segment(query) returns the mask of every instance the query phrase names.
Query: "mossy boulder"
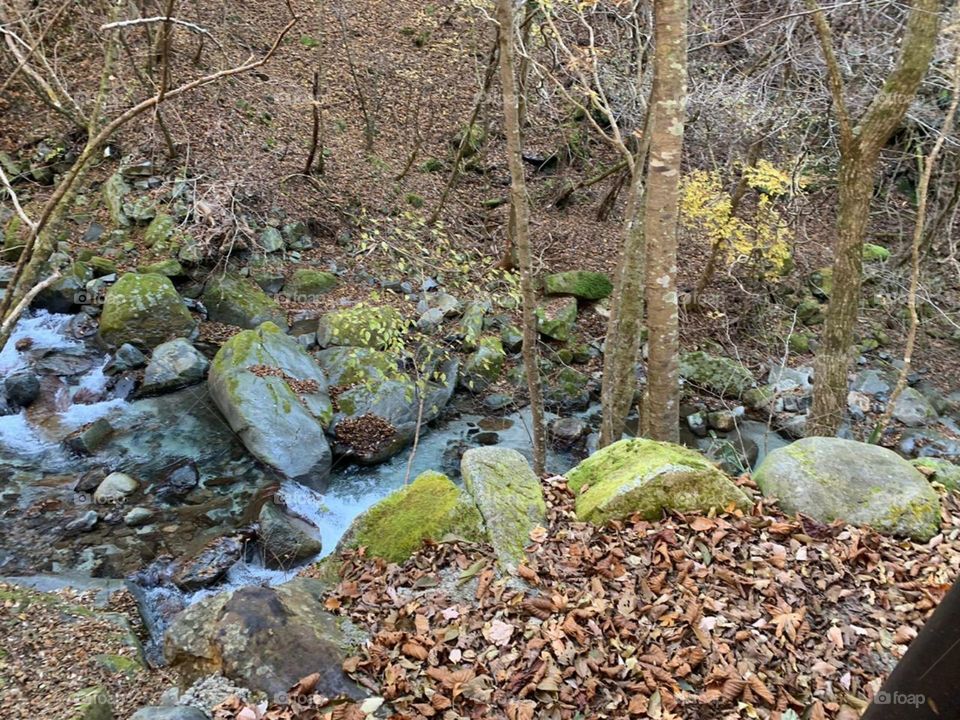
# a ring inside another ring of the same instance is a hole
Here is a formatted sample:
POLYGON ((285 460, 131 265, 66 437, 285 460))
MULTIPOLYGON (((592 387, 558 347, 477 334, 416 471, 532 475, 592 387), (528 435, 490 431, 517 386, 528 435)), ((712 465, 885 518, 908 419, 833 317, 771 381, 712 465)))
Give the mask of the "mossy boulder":
POLYGON ((574 368, 564 367, 546 383, 543 392, 545 405, 550 410, 561 412, 584 410, 590 405, 590 377, 574 368))
POLYGON ((113 708, 110 696, 106 689, 101 686, 92 686, 75 692, 68 696, 62 717, 68 720, 114 720, 113 708))
POLYGON ((151 221, 144 232, 144 244, 149 248, 161 250, 168 246, 168 242, 173 235, 176 228, 176 220, 170 214, 164 213, 158 213, 151 221))
POLYGON ((364 640, 363 634, 350 623, 329 613, 324 605, 328 584, 315 579, 299 578, 275 587, 254 585, 204 598, 176 616, 164 636, 164 652, 168 665, 180 674, 184 683, 189 684, 201 677, 218 673, 241 686, 273 696, 286 693, 304 675, 315 671, 321 673, 315 691, 330 698, 343 694, 357 700, 367 695, 343 672, 342 663, 364 640))
POLYGON ((479 340, 479 347, 465 360, 460 376, 460 385, 473 392, 479 392, 485 389, 498 380, 501 374, 506 357, 501 340, 496 337, 488 336, 479 340))
POLYGON ((941 484, 949 490, 954 491, 960 489, 960 466, 956 465, 945 459, 924 457, 912 460, 911 464, 915 467, 930 480, 941 484))
POLYGON ((570 295, 587 300, 599 300, 607 297, 613 292, 613 284, 605 273, 580 270, 574 270, 549 275, 544 278, 544 292, 549 295, 570 295))
POLYGON ((707 353, 702 350, 683 354, 680 361, 680 374, 687 382, 722 397, 740 398, 755 382, 752 373, 740 363, 732 359, 707 353))
POLYGON ((573 337, 577 315, 577 300, 573 297, 567 297, 553 300, 540 306, 535 310, 538 326, 538 331, 545 336, 564 342, 568 341, 573 337))
POLYGON ((7 222, 4 228, 3 239, 3 243, 2 260, 6 262, 16 262, 19 258, 25 245, 25 239, 21 236, 22 220, 18 215, 14 214, 7 222))
POLYGON ((810 437, 769 453, 754 474, 753 479, 765 495, 778 498, 784 511, 803 513, 825 523, 841 520, 858 525, 868 525, 882 533, 906 537, 925 542, 938 532, 940 521, 940 505, 938 496, 924 476, 908 462, 892 451, 878 446, 838 438, 810 437))
POLYGON ((823 323, 825 316, 825 307, 814 297, 809 296, 800 301, 795 310, 798 320, 806 326, 815 326, 823 323))
POLYGON ((529 542, 529 531, 546 524, 546 506, 541 485, 525 458, 516 450, 494 446, 468 449, 461 459, 461 473, 467 490, 472 497, 484 521, 489 539, 501 565, 508 569, 514 568, 524 559, 524 548, 529 542))
POLYGON ((163 260, 139 267, 138 271, 142 273, 153 274, 157 274, 172 278, 184 276, 184 270, 179 260, 172 259, 163 260))
POLYGON ((472 351, 478 349, 483 332, 485 315, 489 307, 484 303, 474 302, 468 304, 463 313, 459 326, 458 331, 462 338, 461 348, 465 351, 472 351))
POLYGON ((131 189, 119 171, 112 175, 103 185, 102 189, 104 201, 114 227, 120 228, 127 227, 131 224, 129 219, 125 214, 123 210, 124 198, 131 189))
POLYGON ((373 384, 399 375, 398 361, 395 356, 387 352, 359 347, 331 347, 316 353, 316 359, 327 375, 330 386, 350 386, 358 384, 373 384))
POLYGON ((298 302, 308 302, 336 287, 338 281, 336 276, 329 272, 301 268, 296 270, 286 282, 283 287, 283 294, 289 298, 298 302))
POLYGON ((363 347, 382 350, 393 345, 405 332, 407 323, 396 309, 388 306, 377 307, 358 306, 325 314, 318 323, 317 338, 318 345, 322 348, 333 346, 346 346, 363 347))
POLYGON ((263 292, 259 286, 251 280, 232 273, 216 273, 208 279, 204 289, 202 300, 211 320, 248 329, 254 329, 266 322, 287 329, 286 315, 276 302, 263 292))
POLYGON ((163 275, 127 273, 107 290, 100 322, 99 332, 101 339, 111 346, 119 346, 125 343, 137 344, 152 348, 165 341, 179 337, 190 337, 196 329, 196 323, 169 279, 163 275))
POLYGON ((462 491, 444 474, 429 471, 420 475, 409 485, 397 490, 356 519, 342 541, 340 548, 366 547, 368 555, 399 563, 410 557, 427 539, 437 542, 450 535, 472 541, 482 541, 486 537, 482 518, 471 497, 462 491))
POLYGON ((220 348, 210 367, 208 385, 212 399, 250 453, 284 477, 301 480, 306 484, 319 484, 326 480, 330 470, 331 453, 323 430, 332 419, 333 410, 324 373, 299 344, 272 323, 265 323, 258 328, 237 333, 220 348))
POLYGON ((813 294, 818 298, 824 300, 828 299, 832 293, 833 285, 833 268, 828 266, 813 271, 808 278, 808 283, 813 294))
POLYGON ((864 243, 862 251, 862 257, 865 262, 882 262, 886 261, 890 258, 891 254, 890 250, 883 246, 871 243, 864 243))
POLYGON ((733 506, 746 511, 752 504, 748 496, 712 463, 698 452, 678 445, 644 439, 625 439, 606 447, 590 456, 566 474, 570 489, 577 494, 576 513, 579 519, 600 525, 636 514, 647 520, 659 519, 665 511, 691 512, 729 509, 733 506))

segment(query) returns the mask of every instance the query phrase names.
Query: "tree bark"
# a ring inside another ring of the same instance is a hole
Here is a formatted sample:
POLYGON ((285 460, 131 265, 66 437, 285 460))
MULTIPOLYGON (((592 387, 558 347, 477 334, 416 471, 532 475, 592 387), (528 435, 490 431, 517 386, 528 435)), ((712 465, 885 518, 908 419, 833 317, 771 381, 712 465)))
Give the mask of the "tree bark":
POLYGON ((529 234, 529 207, 523 167, 514 55, 514 22, 512 0, 498 0, 496 16, 499 26, 499 56, 508 162, 511 176, 511 207, 513 219, 513 243, 519 260, 523 319, 523 337, 522 354, 526 372, 532 423, 534 470, 539 475, 544 474, 546 449, 544 416, 537 348, 537 320, 534 313, 536 301, 532 273, 532 256, 529 234))
POLYGON ((843 419, 846 407, 847 377, 859 308, 862 274, 862 249, 869 219, 870 206, 880 151, 900 124, 928 67, 934 51, 939 23, 939 3, 935 0, 914 0, 909 16, 897 64, 855 127, 850 120, 843 94, 843 83, 833 49, 829 27, 821 10, 814 1, 807 3, 817 9, 813 17, 826 61, 835 110, 840 122, 840 168, 838 182, 837 234, 834 247, 833 284, 820 348, 816 357, 813 400, 808 426, 809 435, 834 435, 843 419))
POLYGON ((655 25, 654 82, 651 100, 650 152, 643 218, 646 246, 645 288, 648 332, 648 379, 643 410, 643 426, 646 435, 653 439, 671 442, 679 441, 679 334, 677 280, 677 224, 687 85, 686 0, 657 0, 654 4, 655 25))

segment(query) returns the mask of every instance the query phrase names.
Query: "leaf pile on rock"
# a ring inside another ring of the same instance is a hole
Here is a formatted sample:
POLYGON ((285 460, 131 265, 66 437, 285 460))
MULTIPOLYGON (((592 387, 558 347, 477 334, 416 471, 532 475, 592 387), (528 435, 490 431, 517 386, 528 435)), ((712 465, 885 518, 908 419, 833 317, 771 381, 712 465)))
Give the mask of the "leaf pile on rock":
MULTIPOLYGON (((362 550, 346 555, 339 584, 327 600, 327 608, 370 630, 373 639, 361 655, 346 659, 345 671, 386 701, 380 713, 395 718, 505 718, 509 720, 607 718, 768 718, 772 720, 856 718, 948 588, 960 564, 960 507, 953 495, 945 500, 943 532, 924 545, 883 537, 869 530, 790 517, 760 503, 747 515, 671 517, 659 522, 621 522, 599 528, 574 520, 572 495, 560 478, 547 482, 548 527, 532 531, 528 562, 520 566, 517 577, 497 577, 488 547, 461 543, 428 544, 402 566, 365 558, 362 550)), ((266 717, 299 719, 357 717, 357 706, 273 708, 266 717)))

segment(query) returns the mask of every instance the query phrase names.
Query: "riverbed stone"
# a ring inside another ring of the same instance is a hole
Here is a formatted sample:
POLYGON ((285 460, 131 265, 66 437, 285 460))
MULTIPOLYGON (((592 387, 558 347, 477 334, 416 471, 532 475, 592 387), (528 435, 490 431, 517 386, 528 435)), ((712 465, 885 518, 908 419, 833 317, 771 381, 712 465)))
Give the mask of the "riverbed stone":
POLYGON ((173 582, 184 591, 195 591, 214 584, 223 578, 229 570, 243 555, 243 543, 240 538, 232 536, 221 536, 210 541, 192 556, 179 561, 173 576, 173 582))
POLYGON ((690 512, 731 509, 748 510, 752 503, 745 493, 712 463, 698 452, 675 444, 638 438, 621 440, 598 451, 566 473, 569 488, 577 495, 576 510, 578 519, 600 525, 636 514, 647 520, 658 520, 665 511, 690 512))
POLYGON ((882 533, 909 537, 924 543, 938 532, 940 521, 939 498, 924 476, 908 462, 892 451, 882 447, 838 438, 810 437, 769 453, 752 477, 766 496, 778 497, 781 508, 790 513, 803 513, 823 522, 842 520, 853 524, 870 526, 882 533))
POLYGON ((613 292, 613 285, 608 276, 603 273, 583 270, 573 270, 547 275, 544 279, 544 291, 549 295, 570 295, 587 300, 599 300, 607 297, 613 292))
POLYGON ((254 281, 231 272, 226 273, 215 273, 207 280, 202 297, 202 301, 208 312, 210 320, 247 329, 253 329, 265 322, 271 322, 281 328, 287 329, 286 315, 277 303, 262 291, 254 281))
POLYGON ((319 530, 299 518, 290 517, 272 502, 267 502, 262 507, 258 517, 259 527, 259 536, 263 550, 264 563, 271 568, 287 569, 320 553, 322 549, 322 544, 319 538, 319 530))
POLYGON ((684 353, 680 361, 680 374, 688 383, 723 397, 739 398, 754 385, 754 378, 751 372, 740 363, 732 359, 715 355, 702 351, 684 353))
POLYGON ((139 483, 129 475, 119 472, 113 472, 106 476, 103 481, 99 484, 94 494, 94 501, 99 504, 103 504, 118 501, 126 497, 136 491, 139 487, 139 483))
POLYGON ((5 377, 3 384, 7 401, 18 407, 27 407, 37 400, 40 394, 40 381, 37 375, 29 370, 22 370, 5 377))
POLYGON ((358 306, 333 312, 324 315, 319 321, 317 331, 317 343, 322 348, 333 346, 346 346, 363 347, 382 350, 392 346, 402 335, 406 328, 407 323, 396 309, 388 306, 378 307, 358 306))
POLYGON ((490 541, 501 566, 508 569, 515 568, 524 558, 524 548, 530 542, 529 534, 535 527, 546 525, 546 506, 540 482, 523 456, 517 450, 496 446, 470 448, 463 455, 461 462, 461 474, 466 488, 472 497, 484 521, 490 541))
POLYGON ((364 546, 368 556, 381 557, 390 562, 402 562, 411 556, 427 539, 438 542, 448 535, 476 542, 483 541, 486 537, 481 516, 471 497, 462 491, 444 474, 429 471, 420 475, 410 484, 396 491, 358 517, 347 532, 338 550, 364 546))
POLYGON ((935 423, 939 416, 932 404, 923 394, 911 387, 904 387, 894 403, 893 417, 909 427, 919 427, 935 423))
POLYGON ((128 720, 208 720, 208 716, 198 708, 181 705, 173 706, 150 706, 139 709, 128 720))
POLYGON ((333 410, 324 373, 300 345, 273 323, 267 322, 256 329, 243 331, 224 343, 211 364, 208 381, 211 396, 230 426, 238 435, 250 453, 285 477, 303 480, 306 484, 323 482, 329 473, 332 456, 323 430, 332 420, 333 410))
POLYGON ((210 364, 206 357, 201 353, 188 341, 181 337, 156 347, 145 370, 141 393, 148 394, 166 392, 188 386, 203 381, 210 364))
POLYGON ((196 323, 169 279, 163 275, 127 273, 107 290, 100 322, 99 336, 109 345, 117 346, 127 343, 136 344, 152 348, 172 338, 192 336, 196 328, 196 323))
POLYGON ((186 609, 175 618, 164 635, 164 653, 168 664, 188 682, 217 672, 240 685, 273 697, 284 694, 301 678, 316 672, 321 673, 315 692, 330 697, 345 695, 359 700, 366 694, 347 677, 342 668, 343 661, 364 639, 364 635, 347 621, 330 614, 324 606, 328 585, 319 580, 298 578, 276 587, 250 586, 206 598, 186 609))

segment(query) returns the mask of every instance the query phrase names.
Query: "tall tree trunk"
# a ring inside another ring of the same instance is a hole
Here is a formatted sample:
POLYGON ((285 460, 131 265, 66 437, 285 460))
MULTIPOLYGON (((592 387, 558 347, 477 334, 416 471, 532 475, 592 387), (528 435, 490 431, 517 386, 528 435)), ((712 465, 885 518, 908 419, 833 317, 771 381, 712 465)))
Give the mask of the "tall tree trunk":
POLYGON ((512 0, 498 0, 496 16, 499 24, 500 68, 508 161, 511 177, 511 208, 513 220, 513 244, 519 261, 523 318, 523 339, 522 354, 526 372, 532 419, 534 470, 538 475, 544 473, 546 448, 544 415, 537 349, 537 320, 534 313, 536 301, 532 272, 532 255, 529 236, 529 207, 523 167, 514 55, 514 25, 512 0))
POLYGON ((813 400, 808 427, 809 435, 834 435, 842 421, 846 407, 847 377, 859 307, 862 273, 862 249, 868 223, 879 153, 901 122, 928 67, 934 51, 939 23, 939 3, 935 0, 914 0, 896 66, 855 127, 850 117, 844 100, 843 81, 834 51, 829 25, 816 0, 808 0, 808 5, 815 10, 812 16, 824 54, 835 112, 839 120, 841 161, 838 182, 837 234, 834 247, 833 284, 821 345, 816 358, 813 400))
POLYGON ((646 241, 645 289, 648 326, 648 380, 643 410, 643 425, 646 435, 657 440, 679 442, 679 334, 677 280, 677 230, 679 194, 687 86, 686 0, 657 0, 654 4, 655 23, 654 82, 651 101, 650 144, 647 184, 643 217, 646 241))

